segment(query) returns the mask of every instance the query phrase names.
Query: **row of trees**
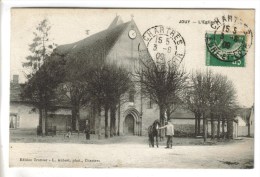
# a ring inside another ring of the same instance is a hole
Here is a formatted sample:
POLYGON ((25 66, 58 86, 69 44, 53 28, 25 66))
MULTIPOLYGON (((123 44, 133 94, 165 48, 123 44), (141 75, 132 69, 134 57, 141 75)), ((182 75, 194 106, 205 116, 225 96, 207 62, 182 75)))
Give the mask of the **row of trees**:
POLYGON ((203 71, 205 72, 198 71, 192 74, 190 78, 189 86, 185 91, 184 97, 184 101, 186 108, 193 112, 195 116, 195 135, 201 135, 201 119, 203 122, 203 128, 204 138, 206 141, 207 135, 207 131, 208 119, 210 120, 211 126, 211 138, 214 139, 215 137, 215 127, 214 122, 217 121, 217 137, 220 138, 220 126, 222 123, 222 136, 225 136, 225 124, 227 124, 228 132, 228 138, 232 138, 232 128, 233 120, 235 113, 237 109, 236 98, 236 92, 234 88, 233 83, 225 76, 219 74, 215 74, 210 70, 203 71))
MULTIPOLYGON (((206 141, 208 132, 208 120, 210 121, 211 127, 211 138, 215 139, 215 122, 217 122, 217 138, 223 137, 227 134, 227 138, 232 138, 233 129, 232 129, 234 117, 238 107, 236 101, 236 92, 232 82, 227 77, 220 74, 214 74, 211 70, 201 71, 197 71, 190 74, 186 72, 180 63, 175 63, 168 60, 170 62, 156 63, 149 56, 141 55, 141 70, 136 71, 136 75, 139 79, 139 82, 142 89, 142 93, 158 105, 160 112, 160 121, 163 126, 166 119, 171 117, 171 115, 179 106, 189 110, 195 114, 195 136, 200 135, 203 133, 204 141, 206 141), (201 119, 203 122, 203 130, 201 133, 201 119), (226 123, 227 125, 227 133, 224 133, 226 123), (222 134, 220 133, 222 127, 222 134)), ((167 59, 163 60, 167 62, 167 59)))
POLYGON ((56 105, 61 101, 67 100, 71 106, 72 114, 72 131, 79 131, 79 111, 81 107, 86 106, 91 107, 96 114, 99 126, 99 138, 101 135, 101 111, 104 110, 105 114, 105 137, 109 137, 108 126, 108 113, 110 110, 110 136, 116 135, 116 110, 120 102, 123 98, 124 93, 128 91, 131 83, 130 74, 125 69, 112 65, 103 63, 103 64, 96 63, 92 65, 89 63, 85 63, 84 70, 79 70, 82 72, 74 72, 74 74, 69 74, 72 72, 73 68, 71 64, 71 60, 67 58, 53 54, 48 58, 36 73, 32 75, 32 78, 28 80, 23 90, 23 95, 26 99, 30 99, 38 109, 40 114, 39 126, 41 127, 42 133, 44 135, 46 130, 47 112, 51 110, 56 105))

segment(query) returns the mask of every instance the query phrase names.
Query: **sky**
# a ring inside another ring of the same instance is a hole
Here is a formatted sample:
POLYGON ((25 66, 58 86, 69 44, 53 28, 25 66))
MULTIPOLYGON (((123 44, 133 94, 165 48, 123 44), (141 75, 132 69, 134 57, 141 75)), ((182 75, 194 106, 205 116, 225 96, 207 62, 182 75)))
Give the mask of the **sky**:
POLYGON ((23 71, 22 62, 26 62, 25 58, 30 54, 28 45, 32 43, 33 33, 39 22, 46 18, 48 19, 52 27, 50 33, 50 38, 53 39, 53 42, 59 45, 71 43, 78 41, 98 32, 107 29, 109 25, 117 15, 121 16, 122 20, 126 22, 131 20, 132 16, 141 34, 150 28, 157 25, 161 25, 172 28, 179 32, 185 41, 186 53, 183 62, 187 71, 191 71, 211 69, 213 72, 225 75, 232 80, 237 91, 238 103, 242 106, 252 106, 254 102, 254 44, 248 51, 247 55, 245 56, 246 66, 241 68, 227 67, 206 66, 206 54, 205 33, 212 30, 208 24, 198 24, 198 21, 207 21, 225 15, 230 15, 237 16, 247 23, 254 32, 254 10, 206 10, 160 9, 149 9, 145 10, 141 9, 56 9, 54 8, 50 9, 46 8, 44 9, 12 9, 11 18, 11 61, 10 78, 12 81, 12 75, 18 74, 21 83, 25 81, 23 71), (182 19, 190 23, 179 23, 182 19), (86 30, 89 30, 89 35, 86 34, 86 30))

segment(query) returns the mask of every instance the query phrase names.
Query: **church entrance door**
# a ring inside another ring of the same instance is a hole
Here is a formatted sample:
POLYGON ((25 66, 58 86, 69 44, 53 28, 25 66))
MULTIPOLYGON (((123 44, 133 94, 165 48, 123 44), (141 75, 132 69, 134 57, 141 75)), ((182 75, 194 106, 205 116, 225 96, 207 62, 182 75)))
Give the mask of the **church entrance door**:
POLYGON ((134 117, 130 114, 128 114, 125 119, 124 124, 124 134, 127 135, 134 135, 134 121, 135 123, 134 117))

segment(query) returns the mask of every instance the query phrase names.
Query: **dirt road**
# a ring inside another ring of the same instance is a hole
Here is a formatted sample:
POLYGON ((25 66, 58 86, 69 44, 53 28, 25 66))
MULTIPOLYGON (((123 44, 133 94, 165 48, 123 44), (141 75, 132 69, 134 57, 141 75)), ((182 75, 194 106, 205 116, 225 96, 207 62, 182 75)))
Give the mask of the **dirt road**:
POLYGON ((173 149, 165 149, 162 142, 160 148, 149 148, 146 143, 140 143, 145 137, 131 137, 129 138, 125 137, 123 142, 121 139, 108 144, 104 143, 94 144, 84 144, 83 138, 81 144, 71 143, 10 143, 10 167, 19 166, 44 167, 82 167, 91 168, 95 167, 104 168, 122 167, 167 168, 248 168, 253 168, 253 139, 249 138, 244 138, 241 140, 236 140, 231 143, 227 143, 210 145, 189 145, 189 143, 175 143, 181 140, 174 139, 175 144, 173 149))

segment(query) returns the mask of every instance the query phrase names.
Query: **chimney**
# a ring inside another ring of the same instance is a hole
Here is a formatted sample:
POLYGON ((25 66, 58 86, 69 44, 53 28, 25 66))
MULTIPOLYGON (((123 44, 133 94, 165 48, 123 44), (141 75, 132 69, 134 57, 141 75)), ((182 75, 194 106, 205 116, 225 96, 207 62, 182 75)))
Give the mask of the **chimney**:
POLYGON ((14 83, 18 84, 19 82, 19 75, 13 75, 13 83, 14 83))

